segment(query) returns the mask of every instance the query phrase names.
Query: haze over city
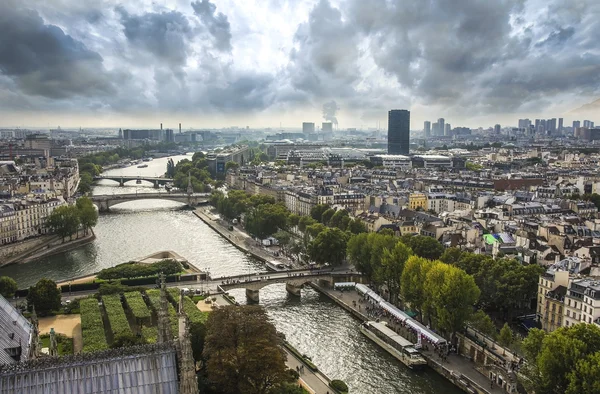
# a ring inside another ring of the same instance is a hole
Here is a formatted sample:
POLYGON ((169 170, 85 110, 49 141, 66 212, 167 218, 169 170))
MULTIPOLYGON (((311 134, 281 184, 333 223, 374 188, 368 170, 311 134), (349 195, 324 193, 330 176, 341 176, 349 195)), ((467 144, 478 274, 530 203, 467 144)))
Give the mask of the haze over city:
POLYGON ((598 102, 577 113, 571 112, 600 98, 600 3, 596 1, 539 0, 391 2, 383 0, 299 1, 146 1, 78 0, 27 1, 5 0, 0 5, 0 113, 2 126, 57 127, 156 127, 160 121, 170 128, 182 122, 185 127, 299 127, 302 121, 321 122, 324 110, 343 127, 374 127, 387 124, 387 111, 391 108, 411 109, 411 129, 421 129, 423 121, 446 117, 456 125, 471 127, 516 124, 518 118, 564 117, 566 123, 598 110, 598 102))

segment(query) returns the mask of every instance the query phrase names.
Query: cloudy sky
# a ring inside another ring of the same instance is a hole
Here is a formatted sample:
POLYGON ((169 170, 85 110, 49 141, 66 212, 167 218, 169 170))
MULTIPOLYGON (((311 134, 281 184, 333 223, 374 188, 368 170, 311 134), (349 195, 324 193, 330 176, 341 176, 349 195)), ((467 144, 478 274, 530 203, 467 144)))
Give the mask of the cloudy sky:
POLYGON ((412 128, 420 128, 424 120, 444 117, 455 126, 489 126, 495 123, 516 124, 517 117, 576 117, 568 112, 600 97, 600 0, 196 0, 192 2, 181 0, 0 0, 0 126, 156 126, 161 122, 171 127, 182 121, 184 128, 243 126, 258 127, 296 127, 303 121, 322 122, 323 104, 336 108, 340 127, 374 127, 379 120, 384 128, 390 108, 409 108, 412 112, 412 128))

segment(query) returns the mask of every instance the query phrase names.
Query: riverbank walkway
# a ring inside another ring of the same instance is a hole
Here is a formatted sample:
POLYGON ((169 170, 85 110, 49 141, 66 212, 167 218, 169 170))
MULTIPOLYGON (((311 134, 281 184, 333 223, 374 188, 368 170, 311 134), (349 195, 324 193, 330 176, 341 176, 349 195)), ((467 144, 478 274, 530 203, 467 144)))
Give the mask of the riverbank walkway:
POLYGON ((251 254, 264 261, 279 262, 285 264, 289 264, 295 268, 302 268, 302 266, 294 261, 283 256, 275 256, 266 250, 247 233, 237 226, 233 226, 233 230, 229 230, 227 225, 221 217, 216 214, 209 208, 198 208, 194 210, 194 214, 198 217, 214 230, 239 249, 243 251, 251 254))
POLYGON ((318 372, 314 372, 309 369, 310 368, 288 350, 284 348, 287 357, 286 364, 291 370, 297 370, 301 367, 303 367, 300 373, 299 382, 306 390, 313 394, 322 394, 333 393, 333 390, 329 387, 325 377, 324 377, 318 372))
MULTIPOLYGON (((494 394, 502 394, 506 392, 497 385, 491 386, 490 380, 485 376, 475 369, 475 364, 465 357, 452 353, 447 356, 446 360, 442 362, 432 346, 429 351, 420 350, 424 355, 430 359, 440 364, 445 368, 458 376, 463 375, 483 388, 489 393, 494 394)), ((355 316, 364 320, 375 320, 376 318, 368 318, 365 310, 366 304, 360 303, 361 297, 355 290, 340 291, 326 288, 319 286, 314 286, 321 292, 327 295, 339 304, 344 304, 346 309, 352 310, 355 316)), ((379 320, 385 320, 384 317, 379 320)))

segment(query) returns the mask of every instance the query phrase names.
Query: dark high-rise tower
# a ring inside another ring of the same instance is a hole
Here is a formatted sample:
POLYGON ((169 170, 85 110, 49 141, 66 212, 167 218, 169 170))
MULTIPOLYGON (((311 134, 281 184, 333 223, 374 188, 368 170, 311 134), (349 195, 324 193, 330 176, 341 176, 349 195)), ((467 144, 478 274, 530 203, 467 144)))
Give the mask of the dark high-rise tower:
POLYGON ((388 114, 388 154, 403 155, 409 154, 410 126, 410 111, 406 110, 390 110, 388 114))

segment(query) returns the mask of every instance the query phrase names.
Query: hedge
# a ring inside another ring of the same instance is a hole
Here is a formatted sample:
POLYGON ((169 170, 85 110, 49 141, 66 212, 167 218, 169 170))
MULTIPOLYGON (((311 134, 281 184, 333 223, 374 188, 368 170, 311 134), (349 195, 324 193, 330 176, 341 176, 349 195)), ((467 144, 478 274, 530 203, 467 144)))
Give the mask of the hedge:
MULTIPOLYGON (((146 290, 146 294, 151 302, 152 307, 157 315, 160 308, 160 289, 152 289, 150 290, 146 290)), ((171 326, 171 330, 174 337, 178 331, 178 320, 176 311, 172 304, 167 300, 168 309, 171 326)))
POLYGON ((119 295, 104 295, 102 299, 107 315, 113 335, 115 338, 120 335, 124 334, 129 335, 133 335, 133 334, 123 308, 119 295))
POLYGON ((131 311, 133 316, 137 319, 142 320, 150 320, 151 314, 145 302, 144 301, 140 292, 127 292, 123 294, 127 305, 131 311))
MULTIPOLYGON (((156 285, 158 282, 158 276, 154 276, 142 277, 138 278, 124 279, 120 280, 121 284, 130 286, 147 285, 156 285)), ((174 282, 178 281, 179 275, 168 275, 165 279, 166 282, 174 282)))
POLYGON ((156 343, 157 341, 158 335, 158 331, 156 326, 149 327, 147 326, 142 326, 142 335, 147 342, 150 343, 156 343))
POLYGON ((90 298, 80 300, 80 310, 83 346, 83 352, 93 352, 108 349, 108 344, 105 335, 104 327, 101 312, 96 299, 90 298))
POLYGON ((132 262, 120 264, 114 267, 103 269, 98 273, 97 277, 101 279, 113 279, 134 278, 151 276, 156 275, 162 272, 166 275, 170 275, 178 273, 182 271, 182 265, 178 262, 174 260, 168 260, 168 259, 149 264, 141 264, 132 262))
POLYGON ((87 282, 89 283, 79 283, 68 285, 62 285, 61 287, 61 291, 62 293, 66 293, 70 291, 75 292, 79 291, 94 290, 98 289, 100 287, 101 283, 91 282, 87 282))

